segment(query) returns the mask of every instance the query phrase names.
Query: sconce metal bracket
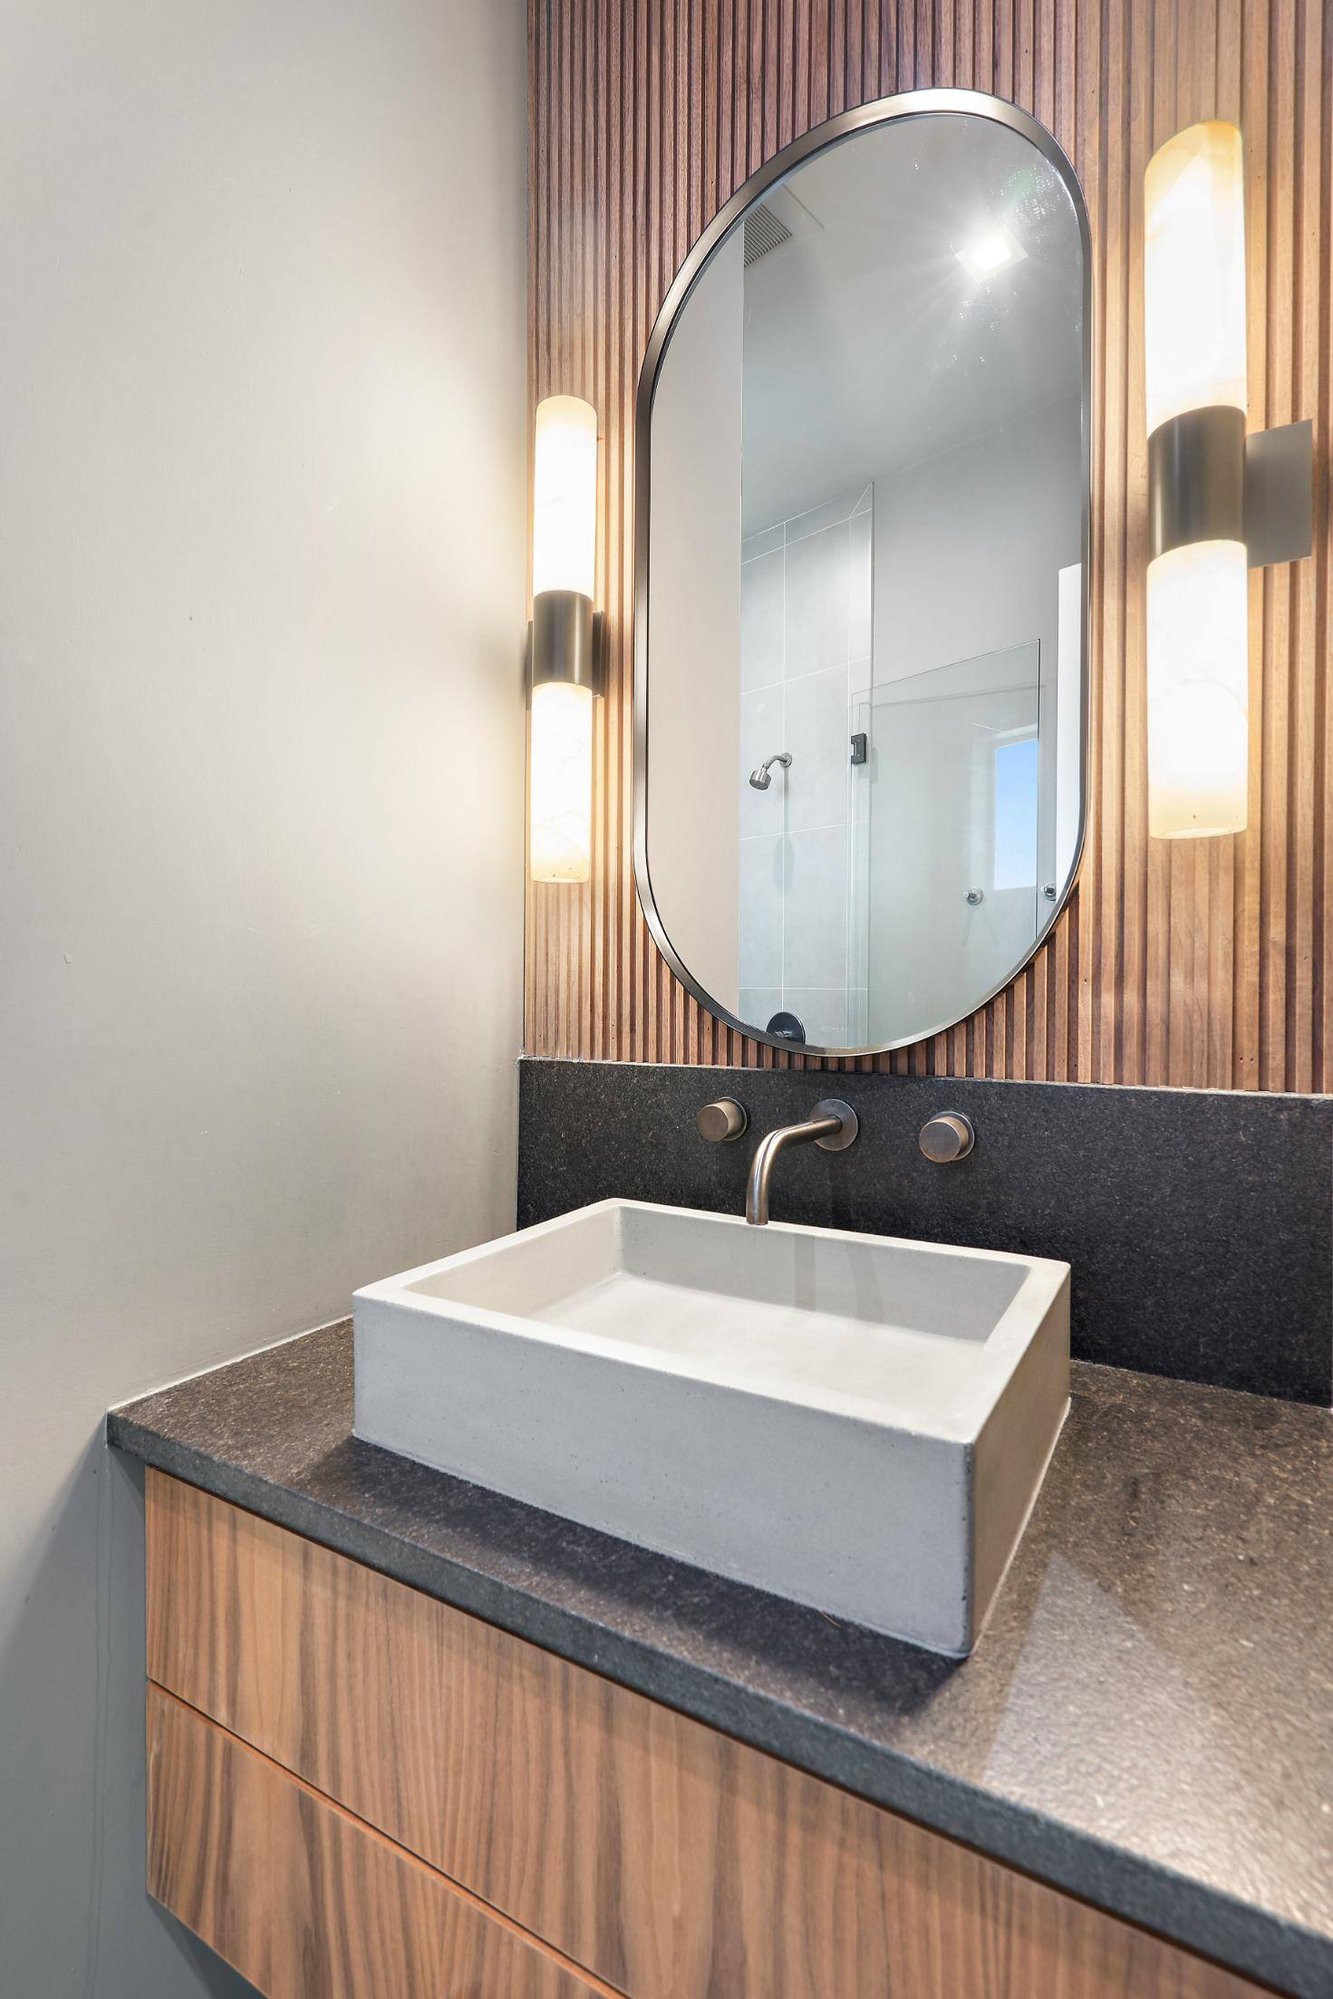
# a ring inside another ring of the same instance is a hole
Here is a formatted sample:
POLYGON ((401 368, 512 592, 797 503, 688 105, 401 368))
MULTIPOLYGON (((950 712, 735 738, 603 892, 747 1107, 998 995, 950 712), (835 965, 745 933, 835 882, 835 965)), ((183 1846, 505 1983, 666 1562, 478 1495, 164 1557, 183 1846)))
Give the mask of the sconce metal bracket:
POLYGON ((1150 555, 1153 559, 1177 547, 1207 541, 1243 541, 1245 537, 1245 418, 1241 409, 1216 404, 1186 411, 1160 424, 1149 437, 1149 509, 1150 555))
POLYGON ((1304 558, 1313 548, 1313 425, 1308 421, 1246 435, 1243 412, 1220 404, 1188 411, 1159 425, 1149 438, 1149 525, 1150 559, 1182 545, 1214 540, 1244 541, 1250 568, 1304 558))
POLYGON ((591 599, 579 592, 567 590, 546 590, 535 595, 527 640, 527 683, 529 694, 534 685, 555 682, 586 687, 596 696, 604 692, 604 614, 594 611, 591 599))
POLYGON ((1313 553, 1313 423, 1307 420, 1247 435, 1245 443, 1245 533, 1250 568, 1303 559, 1313 553))

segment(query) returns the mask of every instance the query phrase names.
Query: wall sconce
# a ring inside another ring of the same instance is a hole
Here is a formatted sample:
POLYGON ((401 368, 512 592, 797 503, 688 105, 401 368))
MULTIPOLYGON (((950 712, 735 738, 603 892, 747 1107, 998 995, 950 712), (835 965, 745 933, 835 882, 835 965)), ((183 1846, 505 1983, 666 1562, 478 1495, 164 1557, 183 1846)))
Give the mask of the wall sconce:
POLYGON ((1248 568, 1309 555, 1313 531, 1313 438, 1309 421, 1247 436, 1244 192, 1242 134, 1233 124, 1210 120, 1175 135, 1151 158, 1145 180, 1145 352, 1149 442, 1150 558, 1147 575, 1149 833, 1164 839, 1242 832, 1247 824, 1248 738, 1248 568))
POLYGON ((533 615, 529 630, 529 870, 534 882, 585 882, 590 878, 593 762, 593 701, 601 691, 602 619, 594 610, 597 473, 597 419, 591 405, 573 396, 553 396, 539 403, 535 418, 533 548, 533 615))

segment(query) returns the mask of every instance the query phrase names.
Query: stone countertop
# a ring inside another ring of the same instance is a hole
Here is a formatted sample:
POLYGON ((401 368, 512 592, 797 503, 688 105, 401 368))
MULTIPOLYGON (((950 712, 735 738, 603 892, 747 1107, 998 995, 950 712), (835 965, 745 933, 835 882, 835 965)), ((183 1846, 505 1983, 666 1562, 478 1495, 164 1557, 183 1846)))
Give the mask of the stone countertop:
POLYGON ((1302 1999, 1333 1996, 1333 1415, 1317 1408, 1095 1366, 1075 1365, 1072 1410, 1030 1524, 976 1651, 966 1662, 938 1657, 612 1539, 355 1440, 351 1325, 342 1322, 221 1367, 112 1412, 107 1435, 123 1450, 412 1585, 1302 1999))

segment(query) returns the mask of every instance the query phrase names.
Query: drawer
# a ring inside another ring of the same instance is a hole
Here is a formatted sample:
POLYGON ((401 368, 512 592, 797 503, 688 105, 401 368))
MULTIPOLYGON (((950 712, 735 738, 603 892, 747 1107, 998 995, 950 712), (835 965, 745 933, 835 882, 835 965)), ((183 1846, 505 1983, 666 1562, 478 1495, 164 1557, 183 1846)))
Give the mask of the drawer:
POLYGON ((149 1677, 631 1999, 1033 1999, 1241 1999, 1259 1989, 1148 1934, 343 1557, 157 1472, 148 1473, 149 1677))
POLYGON ((483 1999, 588 1999, 607 1994, 469 1899, 438 1874, 167 1694, 150 1687, 148 1703, 148 1884, 151 1893, 270 1999, 483 1999))

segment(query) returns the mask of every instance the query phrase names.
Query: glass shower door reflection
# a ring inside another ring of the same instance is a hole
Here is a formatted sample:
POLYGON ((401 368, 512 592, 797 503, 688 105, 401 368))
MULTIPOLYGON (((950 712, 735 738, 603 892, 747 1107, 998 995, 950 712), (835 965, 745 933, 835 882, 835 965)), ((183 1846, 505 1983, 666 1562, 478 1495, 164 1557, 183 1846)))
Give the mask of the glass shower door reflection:
POLYGON ((883 682, 857 698, 853 727, 868 735, 868 760, 855 773, 850 910, 851 1000, 857 1042, 874 1044, 924 1036, 965 1014, 978 993, 1000 986, 1032 950, 1041 923, 1040 857, 1045 828, 1040 710, 1040 646, 1036 641, 883 682))

